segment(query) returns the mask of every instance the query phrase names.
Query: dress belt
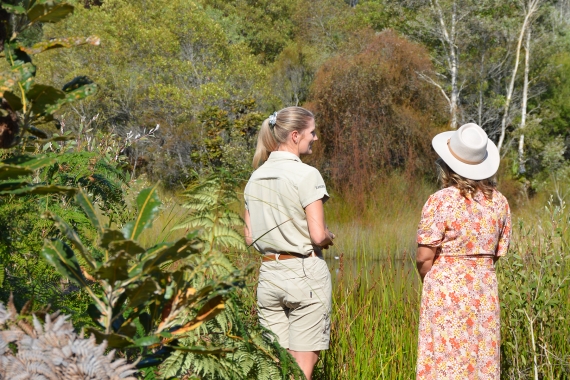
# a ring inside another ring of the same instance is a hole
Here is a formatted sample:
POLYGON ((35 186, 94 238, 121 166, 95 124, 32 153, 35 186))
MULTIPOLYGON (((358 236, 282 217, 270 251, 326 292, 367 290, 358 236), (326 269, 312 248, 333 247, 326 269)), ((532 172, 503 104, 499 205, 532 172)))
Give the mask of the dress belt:
POLYGON ((292 252, 287 252, 275 254, 271 253, 270 254, 266 254, 262 257, 262 261, 266 262, 271 261, 276 261, 278 256, 278 260, 285 260, 289 259, 298 258, 304 259, 310 257, 319 257, 314 251, 309 255, 303 255, 298 253, 292 252))

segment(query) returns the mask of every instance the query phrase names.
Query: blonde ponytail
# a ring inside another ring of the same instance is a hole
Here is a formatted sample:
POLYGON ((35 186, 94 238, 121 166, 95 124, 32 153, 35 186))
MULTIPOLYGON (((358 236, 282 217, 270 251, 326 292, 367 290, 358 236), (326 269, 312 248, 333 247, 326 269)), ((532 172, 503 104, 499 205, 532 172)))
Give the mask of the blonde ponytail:
POLYGON ((301 132, 308 127, 309 121, 314 118, 313 114, 309 111, 301 107, 288 107, 276 112, 274 125, 270 125, 269 118, 264 120, 259 132, 256 149, 253 160, 253 166, 255 170, 267 160, 271 152, 276 151, 281 143, 284 143, 291 132, 295 130, 301 132))
POLYGON ((277 150, 278 144, 273 133, 270 128, 269 119, 265 119, 262 124, 258 136, 256 149, 253 160, 253 166, 255 170, 268 159, 270 152, 277 150))

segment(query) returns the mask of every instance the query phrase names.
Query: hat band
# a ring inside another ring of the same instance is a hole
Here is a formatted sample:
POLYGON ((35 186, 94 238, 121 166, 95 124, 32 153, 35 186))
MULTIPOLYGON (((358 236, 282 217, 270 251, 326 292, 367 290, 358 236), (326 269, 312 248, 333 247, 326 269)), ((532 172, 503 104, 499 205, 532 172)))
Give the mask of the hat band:
POLYGON ((478 161, 469 161, 462 158, 457 155, 452 149, 450 145, 450 139, 448 139, 447 142, 448 148, 453 157, 460 161, 460 162, 471 165, 477 165, 482 163, 485 159, 478 161))

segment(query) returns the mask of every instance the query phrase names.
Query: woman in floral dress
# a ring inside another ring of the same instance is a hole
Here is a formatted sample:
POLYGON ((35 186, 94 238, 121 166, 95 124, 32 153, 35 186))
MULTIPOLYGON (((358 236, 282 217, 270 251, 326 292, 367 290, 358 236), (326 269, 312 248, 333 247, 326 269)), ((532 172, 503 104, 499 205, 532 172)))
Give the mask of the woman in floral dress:
POLYGON ((506 254, 509 243, 511 226, 509 205, 505 197, 495 189, 494 175, 498 169, 500 158, 497 148, 478 125, 470 123, 462 126, 456 131, 445 132, 437 135, 431 143, 440 157, 438 161, 443 189, 430 196, 423 209, 417 235, 417 265, 423 284, 420 315, 417 373, 417 379, 428 379, 479 380, 500 378, 500 316, 497 281, 494 266, 499 257, 506 254))

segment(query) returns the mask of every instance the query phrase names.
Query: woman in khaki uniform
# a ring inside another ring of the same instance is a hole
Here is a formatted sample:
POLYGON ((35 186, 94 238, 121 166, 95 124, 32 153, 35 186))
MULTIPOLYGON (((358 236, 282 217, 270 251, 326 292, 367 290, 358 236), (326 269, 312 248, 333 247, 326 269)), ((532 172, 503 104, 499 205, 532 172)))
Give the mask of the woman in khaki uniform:
POLYGON ((331 246, 334 236, 325 225, 323 204, 329 198, 324 181, 318 170, 301 162, 300 156, 312 153, 312 145, 317 139, 313 113, 300 107, 288 107, 275 113, 263 122, 259 135, 253 163, 255 169, 245 189, 245 233, 247 245, 253 245, 263 256, 257 291, 257 303, 260 323, 275 333, 281 345, 291 353, 308 379, 310 379, 320 351, 328 348, 330 332, 331 292, 332 288, 330 273, 321 251, 331 246))

